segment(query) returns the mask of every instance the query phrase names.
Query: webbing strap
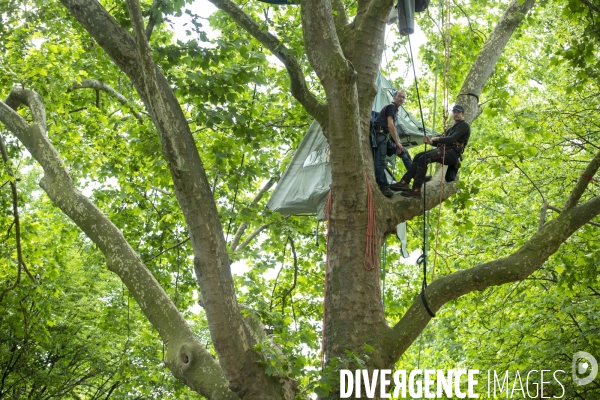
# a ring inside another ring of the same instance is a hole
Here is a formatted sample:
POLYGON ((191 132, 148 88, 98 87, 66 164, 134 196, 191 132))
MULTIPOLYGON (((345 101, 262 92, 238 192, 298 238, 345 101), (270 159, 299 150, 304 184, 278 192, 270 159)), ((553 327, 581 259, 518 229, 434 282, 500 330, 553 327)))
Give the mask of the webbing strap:
POLYGON ((417 260, 417 265, 423 264, 423 280, 422 287, 420 295, 422 302, 426 310, 431 317, 433 318, 437 315, 433 312, 432 312, 428 304, 425 294, 425 290, 427 287, 427 268, 426 255, 424 252, 417 260))

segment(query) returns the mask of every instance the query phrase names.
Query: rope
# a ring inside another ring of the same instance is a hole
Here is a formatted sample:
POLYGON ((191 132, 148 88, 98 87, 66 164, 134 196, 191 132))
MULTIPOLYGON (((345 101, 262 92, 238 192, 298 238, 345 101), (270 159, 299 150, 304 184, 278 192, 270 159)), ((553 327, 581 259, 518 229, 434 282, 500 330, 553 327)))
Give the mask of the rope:
POLYGON ((324 368, 324 345, 325 335, 326 313, 326 300, 327 282, 329 266, 329 258, 328 254, 329 246, 330 220, 332 201, 332 189, 330 189, 325 205, 324 214, 324 218, 328 221, 328 226, 326 240, 326 253, 325 276, 324 286, 323 303, 323 311, 322 334, 321 353, 320 357, 321 365, 322 372, 324 368))
MULTIPOLYGON (((425 290, 427 286, 427 234, 426 219, 427 215, 426 206, 426 191, 427 185, 423 185, 423 190, 423 252, 417 261, 418 265, 423 265, 423 280, 421 292, 421 298, 424 306, 428 313, 433 318, 436 314, 432 312, 425 297, 425 290)), ((410 36, 408 36, 409 49, 415 81, 415 85, 419 106, 421 120, 423 129, 425 130, 425 126, 420 95, 418 87, 418 82, 412 50, 412 44, 411 46, 410 36)), ((425 151, 427 151, 427 146, 425 143, 425 151)))
POLYGON ((581 176, 585 178, 589 181, 594 181, 592 182, 600 183, 600 181, 597 179, 593 177, 582 173, 581 176))
POLYGON ((372 270, 377 266, 378 262, 376 254, 377 253, 376 242, 376 223, 373 198, 370 183, 365 172, 366 185, 367 187, 367 221, 366 242, 366 246, 363 265, 364 269, 368 271, 372 270))
POLYGON ((444 135, 447 129, 447 124, 449 104, 448 78, 450 73, 451 38, 450 33, 451 26, 450 25, 450 6, 449 2, 446 2, 446 24, 445 34, 443 35, 444 49, 444 84, 443 107, 444 108, 443 115, 444 123, 443 121, 444 135))

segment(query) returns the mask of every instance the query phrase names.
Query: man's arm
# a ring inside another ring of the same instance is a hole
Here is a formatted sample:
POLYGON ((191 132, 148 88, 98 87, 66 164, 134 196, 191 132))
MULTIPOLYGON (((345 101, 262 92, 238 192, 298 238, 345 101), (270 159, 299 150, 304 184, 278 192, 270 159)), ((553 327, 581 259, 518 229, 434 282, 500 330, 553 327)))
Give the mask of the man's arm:
POLYGON ((463 122, 455 127, 455 131, 452 135, 444 137, 438 137, 433 139, 433 141, 436 141, 441 144, 449 144, 454 143, 458 141, 466 136, 470 134, 470 127, 467 122, 463 122))
POLYGON ((398 136, 396 132, 396 128, 394 124, 393 116, 389 116, 387 117, 388 125, 388 129, 391 135, 392 139, 396 144, 399 151, 400 153, 404 150, 401 144, 398 139, 398 136))

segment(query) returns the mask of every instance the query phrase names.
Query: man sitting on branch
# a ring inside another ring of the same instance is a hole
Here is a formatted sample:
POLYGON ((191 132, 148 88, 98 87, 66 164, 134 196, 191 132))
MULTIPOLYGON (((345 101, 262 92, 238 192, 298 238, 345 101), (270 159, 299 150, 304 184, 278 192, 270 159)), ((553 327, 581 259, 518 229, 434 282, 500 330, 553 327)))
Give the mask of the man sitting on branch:
POLYGON ((402 195, 406 197, 421 197, 421 189, 426 177, 427 165, 436 162, 445 165, 457 165, 460 161, 463 152, 468 142, 470 135, 470 126, 464 119, 464 108, 460 105, 454 105, 453 112, 454 125, 448 129, 444 136, 431 138, 425 136, 423 140, 424 143, 437 146, 435 149, 417 154, 414 159, 411 168, 405 173, 400 182, 395 183, 390 186, 390 189, 396 191, 403 191, 402 195), (412 190, 409 184, 414 179, 412 190))

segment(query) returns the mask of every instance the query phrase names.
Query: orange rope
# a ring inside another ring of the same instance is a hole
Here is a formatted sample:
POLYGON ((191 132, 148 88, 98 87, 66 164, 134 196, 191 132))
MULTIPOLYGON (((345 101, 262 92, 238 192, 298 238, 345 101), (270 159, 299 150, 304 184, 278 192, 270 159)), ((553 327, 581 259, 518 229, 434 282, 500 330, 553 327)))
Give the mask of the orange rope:
POLYGON ((327 282, 329 266, 329 258, 328 254, 329 246, 330 220, 332 201, 332 190, 331 188, 325 204, 324 213, 324 218, 327 219, 328 225, 326 243, 326 253, 325 276, 324 286, 323 303, 323 313, 322 332, 321 355, 320 357, 321 361, 321 368, 323 371, 324 365, 324 345, 325 335, 326 313, 326 298, 327 282))
POLYGON ((376 223, 373 199, 370 183, 365 172, 366 185, 367 187, 367 221, 366 244, 363 267, 368 271, 373 270, 378 264, 378 259, 376 255, 377 251, 376 244, 376 223))

